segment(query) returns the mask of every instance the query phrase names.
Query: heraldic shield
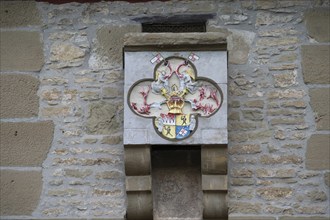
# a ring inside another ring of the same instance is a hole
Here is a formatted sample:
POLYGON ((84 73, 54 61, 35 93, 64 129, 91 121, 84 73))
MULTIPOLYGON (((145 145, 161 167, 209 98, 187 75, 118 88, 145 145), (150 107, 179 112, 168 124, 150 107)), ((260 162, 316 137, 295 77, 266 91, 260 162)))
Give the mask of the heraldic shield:
POLYGON ((188 58, 175 56, 171 57, 163 58, 161 54, 158 54, 150 60, 152 64, 156 64, 154 71, 154 79, 142 79, 131 86, 128 95, 128 104, 134 113, 142 117, 153 118, 153 122, 156 132, 162 137, 168 140, 177 141, 185 139, 191 136, 197 128, 199 117, 209 117, 216 113, 221 107, 223 100, 223 94, 221 89, 213 80, 203 77, 197 77, 197 70, 194 64, 199 58, 197 54, 191 53, 188 58))

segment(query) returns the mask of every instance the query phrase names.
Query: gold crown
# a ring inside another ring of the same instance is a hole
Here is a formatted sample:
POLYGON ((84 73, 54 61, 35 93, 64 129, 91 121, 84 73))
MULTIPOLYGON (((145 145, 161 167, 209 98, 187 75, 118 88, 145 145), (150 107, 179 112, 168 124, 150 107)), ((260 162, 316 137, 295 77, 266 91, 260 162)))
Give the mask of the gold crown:
POLYGON ((187 92, 187 90, 185 89, 181 91, 179 90, 178 89, 176 85, 173 85, 171 89, 171 92, 168 92, 164 87, 162 90, 162 94, 166 97, 167 101, 166 103, 169 109, 169 113, 176 114, 182 114, 182 109, 184 106, 185 102, 183 97, 184 97, 187 92))

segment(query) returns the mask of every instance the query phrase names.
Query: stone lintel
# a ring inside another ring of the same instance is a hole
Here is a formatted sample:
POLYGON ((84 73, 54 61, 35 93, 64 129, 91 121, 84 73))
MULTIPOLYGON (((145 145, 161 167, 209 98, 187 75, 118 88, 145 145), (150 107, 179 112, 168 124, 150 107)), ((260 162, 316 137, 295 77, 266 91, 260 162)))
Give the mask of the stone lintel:
POLYGON ((226 50, 226 35, 222 33, 210 32, 206 33, 129 33, 125 35, 124 40, 125 51, 144 50, 153 50, 156 48, 162 48, 168 50, 184 50, 185 48, 191 50, 226 50))

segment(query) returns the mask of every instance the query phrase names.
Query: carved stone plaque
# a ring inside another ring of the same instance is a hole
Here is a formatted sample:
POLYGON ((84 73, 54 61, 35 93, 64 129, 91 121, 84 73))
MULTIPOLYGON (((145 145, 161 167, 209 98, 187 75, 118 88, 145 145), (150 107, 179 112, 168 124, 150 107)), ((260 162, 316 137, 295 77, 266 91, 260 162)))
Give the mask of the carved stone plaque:
POLYGON ((184 143, 195 144, 202 144, 204 139, 206 144, 221 143, 227 143, 227 76, 227 64, 226 53, 222 51, 216 51, 202 52, 198 51, 192 52, 125 52, 125 72, 132 72, 125 76, 126 105, 130 109, 125 111, 125 129, 124 140, 125 144, 140 143, 162 144, 167 142, 162 140, 181 142, 187 139, 184 143))

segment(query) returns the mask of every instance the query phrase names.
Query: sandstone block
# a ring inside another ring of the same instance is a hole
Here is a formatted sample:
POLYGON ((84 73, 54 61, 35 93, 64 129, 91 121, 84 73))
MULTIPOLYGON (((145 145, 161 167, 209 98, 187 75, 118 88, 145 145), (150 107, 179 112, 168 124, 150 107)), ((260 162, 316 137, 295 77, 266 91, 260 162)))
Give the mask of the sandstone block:
POLYGON ((102 171, 104 172, 100 172, 95 175, 96 179, 118 179, 123 177, 123 174, 121 172, 117 171, 102 171))
POLYGON ((235 186, 248 186, 253 185, 255 184, 255 180, 252 178, 231 178, 230 181, 230 185, 235 186))
POLYGON ((153 219, 153 205, 152 196, 151 192, 147 191, 142 191, 144 192, 131 192, 127 193, 127 204, 128 202, 127 208, 127 212, 126 210, 127 216, 125 216, 129 219, 130 219, 132 215, 132 219, 141 220, 149 220, 153 219))
POLYGON ((127 176, 126 179, 126 191, 152 191, 151 176, 147 175, 149 176, 127 176))
POLYGON ((1 28, 22 27, 34 25, 40 25, 41 23, 40 15, 38 10, 36 6, 36 2, 32 1, 1 1, 0 4, 0 15, 1 13, 0 26, 1 28))
POLYGON ((264 199, 269 201, 270 200, 276 200, 284 198, 291 198, 293 194, 293 190, 291 188, 277 187, 270 187, 268 188, 262 188, 257 190, 257 195, 258 195, 264 199))
POLYGON ((307 195, 311 200, 311 201, 315 202, 319 202, 326 201, 327 199, 327 194, 325 192, 317 190, 315 190, 308 192, 307 195))
POLYGON ((6 74, 2 74, 0 77, 0 103, 1 101, 0 116, 2 118, 16 118, 33 117, 38 115, 39 107, 39 98, 37 94, 38 89, 39 85, 39 81, 34 77, 28 75, 6 74))
POLYGON ((329 8, 315 8, 315 9, 307 11, 305 14, 305 24, 307 29, 310 36, 319 42, 329 42, 330 40, 330 30, 329 23, 330 15, 329 8))
POLYGON ((306 84, 330 84, 330 76, 329 72, 330 66, 329 59, 330 61, 330 46, 328 45, 304 45, 301 47, 302 57, 302 66, 303 78, 306 84))
POLYGON ((255 171, 257 177, 262 178, 288 178, 295 177, 296 175, 296 170, 292 169, 281 169, 273 170, 261 168, 262 169, 257 169, 256 172, 255 171))
POLYGON ((141 145, 137 145, 135 146, 125 146, 125 172, 127 176, 150 175, 151 164, 150 146, 141 145))
POLYGON ((249 169, 245 168, 233 168, 231 171, 231 176, 234 177, 239 177, 243 178, 248 177, 252 177, 253 173, 253 171, 249 169))
POLYGON ((227 149, 225 145, 223 146, 219 145, 221 146, 203 146, 201 150, 201 158, 202 174, 227 174, 227 149))
POLYGON ((292 71, 287 73, 275 74, 274 77, 275 87, 285 88, 291 86, 296 85, 297 83, 296 81, 297 73, 296 71, 292 71))
POLYGON ((307 145, 306 160, 305 159, 306 167, 307 169, 316 170, 329 170, 330 168, 330 163, 329 159, 330 151, 330 135, 328 134, 313 134, 308 141, 307 145))
POLYGON ((26 31, 1 31, 0 52, 1 62, 0 71, 40 71, 44 63, 43 46, 40 33, 36 32, 26 31))
POLYGON ((328 88, 319 88, 315 89, 310 89, 310 103, 314 112, 315 116, 316 126, 317 130, 330 130, 330 89, 328 88))
POLYGON ((86 126, 86 130, 88 134, 106 134, 108 135, 118 131, 120 129, 120 125, 119 120, 117 115, 118 107, 114 104, 107 103, 103 102, 97 102, 99 103, 94 103, 89 105, 89 114, 87 120, 86 126))
POLYGON ((260 38, 259 41, 258 39, 256 44, 259 48, 260 47, 266 46, 264 47, 270 46, 270 47, 274 46, 278 46, 293 45, 297 43, 299 43, 299 39, 296 37, 290 37, 274 38, 268 37, 270 38, 260 38))
POLYGON ((204 206, 203 213, 203 218, 206 219, 227 219, 228 217, 228 208, 226 200, 226 196, 227 194, 226 192, 216 191, 204 191, 203 194, 203 208, 204 206))
POLYGON ((268 97, 270 99, 285 99, 296 98, 294 99, 303 98, 305 94, 305 92, 303 90, 287 89, 285 90, 277 90, 269 92, 268 97))
POLYGON ((32 213, 37 207, 42 189, 42 175, 41 171, 24 171, 4 170, 0 170, 1 174, 0 185, 1 188, 0 193, 0 204, 1 208, 0 214, 4 216, 15 215, 32 215, 32 213))
POLYGON ((330 218, 326 217, 318 217, 314 216, 302 217, 304 216, 299 217, 287 216, 283 216, 285 217, 280 217, 279 220, 327 220, 330 218))
POLYGON ((117 26, 105 26, 99 29, 96 34, 97 35, 96 40, 96 48, 91 57, 89 61, 89 65, 94 69, 100 69, 109 68, 110 64, 108 63, 115 63, 119 66, 122 66, 122 49, 124 45, 124 34, 131 32, 140 32, 141 27, 137 25, 117 26))
POLYGON ((247 216, 241 217, 235 216, 231 217, 230 215, 229 220, 276 220, 276 218, 275 217, 271 217, 257 216, 247 216))
POLYGON ((244 110, 242 111, 244 118, 255 121, 259 121, 263 120, 264 116, 263 117, 263 112, 258 110, 244 110))
POLYGON ((247 31, 230 30, 230 34, 231 33, 228 37, 228 46, 229 56, 228 54, 229 63, 234 64, 243 64, 247 63, 250 50, 250 49, 255 37, 255 33, 247 31))
POLYGON ((262 109, 264 105, 264 101, 262 100, 251 100, 244 103, 245 108, 246 107, 251 108, 260 108, 262 109))
POLYGON ((89 176, 93 173, 92 170, 88 169, 83 170, 79 169, 65 169, 64 172, 65 172, 65 176, 69 177, 80 178, 84 179, 84 178, 89 176))
MULTIPOLYGON (((267 25, 271 25, 277 23, 287 23, 291 21, 294 17, 291 15, 275 15, 272 13, 266 12, 262 12, 262 11, 257 13, 256 22, 256 26, 267 25)), ((276 2, 268 2, 268 4, 276 4, 276 2)), ((263 4, 264 7, 266 2, 266 1, 264 1, 263 4)), ((257 5, 258 7, 258 2, 257 5)))
POLYGON ((248 214, 259 214, 262 209, 260 203, 256 203, 242 202, 231 202, 229 205, 229 214, 233 213, 248 214))
POLYGON ((56 68, 73 67, 82 65, 84 58, 85 54, 85 50, 73 44, 64 42, 56 42, 51 46, 50 51, 50 59, 53 63, 52 67, 56 68))
POLYGON ((273 165, 276 164, 300 164, 303 162, 302 158, 296 155, 274 155, 272 156, 268 155, 264 155, 260 157, 260 162, 263 164, 273 165))
POLYGON ((49 121, 45 121, 41 122, 18 122, 20 123, 3 122, 1 123, 0 138, 1 139, 0 146, 0 162, 1 166, 41 166, 46 157, 53 140, 54 126, 53 122, 49 121))
POLYGON ((324 174, 324 181, 327 186, 330 187, 330 172, 328 172, 324 174))
POLYGON ((235 146, 229 147, 229 154, 256 154, 261 152, 261 148, 260 145, 237 145, 235 146))

